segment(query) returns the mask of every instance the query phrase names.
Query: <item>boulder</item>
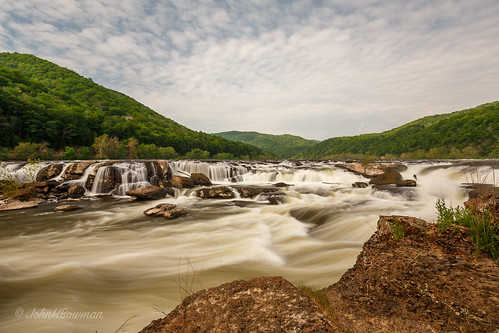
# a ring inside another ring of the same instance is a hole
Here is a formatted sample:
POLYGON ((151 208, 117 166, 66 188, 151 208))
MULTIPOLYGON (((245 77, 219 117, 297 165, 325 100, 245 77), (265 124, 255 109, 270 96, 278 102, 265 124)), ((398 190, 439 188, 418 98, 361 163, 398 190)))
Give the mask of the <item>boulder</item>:
POLYGON ((85 191, 85 188, 77 184, 73 184, 68 190, 68 197, 73 199, 80 198, 84 195, 85 191))
POLYGON ((156 200, 160 199, 165 198, 168 193, 166 189, 158 186, 144 186, 146 187, 141 187, 136 189, 130 190, 126 192, 126 195, 132 196, 138 200, 156 200))
POLYGON ((52 178, 59 176, 61 173, 64 165, 62 163, 58 163, 56 164, 52 164, 47 166, 43 168, 37 173, 36 180, 37 182, 41 182, 46 181, 52 178))
POLYGON ((239 192, 241 198, 253 198, 260 194, 265 193, 273 193, 277 190, 275 188, 271 187, 248 186, 239 186, 234 188, 239 192))
POLYGON ((67 167, 63 175, 62 176, 63 179, 67 180, 71 180, 78 179, 84 174, 85 170, 93 164, 96 162, 94 161, 84 161, 82 162, 76 162, 69 165, 67 167))
POLYGON ((145 211, 144 212, 145 215, 159 217, 163 217, 168 219, 172 219, 188 214, 185 210, 180 208, 173 204, 163 203, 164 204, 159 204, 156 206, 145 211))
POLYGON ((0 211, 20 210, 21 209, 34 208, 38 206, 41 202, 42 203, 46 201, 44 199, 36 198, 31 200, 25 201, 23 201, 16 199, 11 198, 7 200, 2 204, 0 204, 0 211))
POLYGON ((401 181, 396 184, 399 187, 416 187, 417 185, 416 181, 411 179, 406 179, 401 181))
POLYGON ((352 184, 352 187, 357 188, 367 188, 369 185, 367 183, 363 182, 356 182, 352 184))
POLYGON ((96 176, 93 174, 89 174, 87 177, 85 184, 85 188, 90 191, 92 189, 94 181, 95 181, 96 176))
POLYGON ((191 332, 306 332, 336 332, 337 327, 333 320, 314 300, 280 276, 254 278, 247 281, 239 280, 224 284, 217 287, 199 291, 188 297, 164 318, 155 320, 141 331, 141 333, 178 332, 182 331, 191 332))
POLYGON ((96 188, 98 193, 109 193, 115 190, 118 185, 121 184, 122 179, 121 178, 121 172, 120 168, 113 166, 105 166, 106 170, 104 170, 103 177, 101 177, 97 180, 94 180, 94 184, 96 181, 96 188))
POLYGON ((279 182, 277 183, 276 183, 272 186, 277 187, 284 187, 295 186, 292 184, 287 184, 283 182, 279 182))
POLYGON ((370 180, 369 184, 377 185, 381 185, 396 184, 402 181, 403 179, 401 175, 397 170, 393 169, 385 169, 383 173, 370 180))
POLYGON ((208 177, 205 174, 201 173, 193 173, 191 174, 191 178, 193 181, 194 185, 211 186, 212 184, 212 183, 208 177))
POLYGON ((57 207, 56 208, 55 206, 54 211, 59 212, 66 212, 78 210, 82 209, 82 207, 81 206, 73 205, 62 205, 57 207))
POLYGON ((343 168, 347 170, 363 176, 367 178, 373 178, 384 174, 386 170, 390 170, 403 171, 407 169, 407 167, 400 163, 373 163, 365 164, 357 162, 356 163, 352 163, 338 164, 337 167, 343 168))
POLYGON ((158 174, 162 179, 167 180, 167 181, 172 179, 172 172, 169 165, 169 162, 165 160, 158 160, 157 162, 156 160, 156 165, 158 174))
POLYGON ((190 188, 194 187, 194 183, 192 179, 190 177, 178 176, 173 176, 171 180, 170 181, 171 186, 175 188, 190 188))
POLYGON ((210 199, 228 199, 233 198, 235 197, 234 193, 231 188, 224 186, 218 186, 216 187, 212 187, 199 189, 196 191, 196 195, 201 198, 210 199))

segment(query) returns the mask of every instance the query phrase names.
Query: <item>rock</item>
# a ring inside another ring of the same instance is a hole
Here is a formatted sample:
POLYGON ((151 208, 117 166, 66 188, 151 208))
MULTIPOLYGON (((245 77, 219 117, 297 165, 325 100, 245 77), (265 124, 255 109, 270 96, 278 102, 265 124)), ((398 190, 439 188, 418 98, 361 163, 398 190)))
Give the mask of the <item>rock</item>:
POLYGON ((275 187, 284 187, 295 186, 292 184, 287 184, 283 182, 279 182, 272 185, 275 187))
POLYGON ((499 324, 499 313, 497 309, 499 298, 499 267, 486 255, 482 253, 475 254, 475 247, 469 239, 467 228, 461 227, 449 228, 442 233, 434 223, 428 223, 419 219, 401 216, 381 216, 378 222, 378 229, 365 244, 354 266, 345 273, 339 281, 324 290, 332 306, 339 325, 351 332, 495 332, 499 324), (401 230, 402 237, 397 239, 395 235, 397 230, 401 230))
POLYGON ((62 205, 57 207, 56 208, 55 206, 54 211, 59 212, 59 211, 66 212, 78 210, 82 209, 82 207, 75 205, 62 205))
POLYGON ((77 184, 73 184, 68 190, 68 197, 73 199, 77 198, 81 198, 84 194, 85 192, 85 188, 77 184))
POLYGON ((253 198, 260 194, 265 193, 275 193, 276 189, 272 187, 247 186, 238 186, 234 188, 239 192, 241 198, 253 198))
POLYGON ((156 162, 156 164, 158 175, 161 178, 168 181, 172 179, 172 172, 168 161, 164 160, 159 160, 154 162, 156 162))
POLYGON ((93 182, 95 184, 97 193, 109 193, 115 190, 122 181, 121 176, 121 172, 120 168, 113 166, 105 166, 106 169, 103 172, 103 176, 93 182))
POLYGON ((224 186, 216 186, 218 187, 214 187, 204 188, 196 190, 196 195, 201 198, 210 199, 227 199, 234 198, 235 196, 233 191, 231 188, 224 186))
POLYGON ((127 195, 134 197, 138 200, 156 200, 160 199, 165 198, 168 193, 166 189, 158 186, 144 186, 146 187, 142 187, 135 189, 127 191, 126 194, 127 195))
POLYGON ((400 163, 373 163, 365 164, 356 162, 358 163, 350 163, 340 164, 336 165, 336 166, 361 175, 367 178, 373 178, 378 176, 384 174, 386 170, 390 169, 398 171, 403 171, 407 169, 407 167, 400 163))
POLYGON ((82 162, 76 162, 69 165, 67 167, 63 175, 62 174, 62 178, 66 180, 70 180, 79 179, 84 173, 86 169, 90 166, 96 162, 94 161, 84 161, 82 162))
POLYGON ((41 182, 46 181, 52 178, 59 176, 61 173, 64 165, 62 163, 58 163, 56 164, 51 164, 43 168, 37 173, 36 180, 37 182, 41 182))
POLYGON ((145 211, 144 212, 145 215, 159 217, 163 217, 168 219, 172 219, 188 214, 185 210, 180 208, 173 204, 163 203, 164 204, 159 204, 156 206, 145 211))
POLYGON ((11 198, 7 200, 5 200, 7 201, 0 205, 0 211, 7 211, 24 209, 37 207, 40 203, 43 203, 47 201, 39 198, 32 199, 28 201, 23 201, 16 199, 11 198))
POLYGON ((491 215, 495 224, 499 229, 499 188, 494 188, 484 192, 469 192, 474 195, 472 195, 469 200, 464 203, 464 206, 476 213, 482 214, 487 210, 491 215))
POLYGON ((190 188, 194 187, 194 183, 192 179, 190 177, 178 176, 173 176, 171 180, 170 181, 171 186, 175 188, 190 188))
POLYGON ((89 174, 85 183, 85 188, 90 191, 92 189, 94 181, 95 181, 96 175, 92 174, 89 174))
POLYGON ((396 184, 399 187, 416 187, 417 185, 416 181, 411 179, 406 179, 401 181, 396 184))
POLYGON ((36 198, 37 194, 36 187, 31 184, 22 184, 18 189, 17 193, 15 193, 12 197, 12 199, 14 199, 22 201, 28 201, 34 199, 32 198, 36 198))
POLYGON ((205 175, 202 173, 193 173, 191 174, 191 178, 193 181, 194 185, 211 186, 212 184, 211 180, 205 175))
POLYGON ((386 169, 383 174, 379 175, 374 178, 370 180, 369 184, 380 185, 396 184, 402 181, 403 179, 400 173, 394 169, 386 169))
POLYGON ((154 321, 140 332, 144 333, 177 332, 183 331, 190 332, 335 332, 335 325, 333 321, 313 300, 282 277, 277 276, 256 278, 246 281, 240 280, 224 284, 217 287, 199 291, 185 298, 182 303, 165 317, 154 321))
POLYGON ((356 182, 352 184, 352 187, 357 188, 367 188, 369 185, 367 183, 363 182, 356 182))

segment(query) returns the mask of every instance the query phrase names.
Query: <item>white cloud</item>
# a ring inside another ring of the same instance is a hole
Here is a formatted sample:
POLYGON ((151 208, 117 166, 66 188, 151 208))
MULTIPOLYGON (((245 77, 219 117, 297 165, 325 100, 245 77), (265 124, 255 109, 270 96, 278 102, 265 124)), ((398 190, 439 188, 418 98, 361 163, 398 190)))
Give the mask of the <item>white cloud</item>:
POLYGON ((499 3, 485 0, 471 2, 463 0, 443 1, 325 1, 321 6, 312 6, 310 1, 300 0, 281 5, 266 1, 171 1, 151 2, 86 0, 80 1, 3 0, 0 20, 0 49, 31 53, 77 71, 108 87, 128 94, 161 113, 191 128, 208 132, 228 130, 257 130, 269 133, 290 133, 320 139, 336 136, 386 130, 423 116, 465 108, 498 99, 499 73, 499 27, 496 22, 499 14, 499 3))

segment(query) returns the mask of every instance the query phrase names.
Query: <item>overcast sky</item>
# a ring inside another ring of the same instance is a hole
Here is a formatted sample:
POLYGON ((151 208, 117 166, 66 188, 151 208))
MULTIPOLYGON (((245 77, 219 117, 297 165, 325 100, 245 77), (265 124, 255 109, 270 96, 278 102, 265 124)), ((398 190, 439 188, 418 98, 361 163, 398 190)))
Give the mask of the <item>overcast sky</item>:
POLYGON ((144 1, 128 0, 0 0, 0 50, 33 54, 73 70, 106 87, 125 93, 158 112, 192 129, 211 133, 232 130, 250 130, 274 134, 288 133, 321 140, 331 137, 384 131, 424 116, 464 109, 499 99, 499 0, 434 0, 385 0, 277 1, 211 0, 201 1, 179 0, 144 1))

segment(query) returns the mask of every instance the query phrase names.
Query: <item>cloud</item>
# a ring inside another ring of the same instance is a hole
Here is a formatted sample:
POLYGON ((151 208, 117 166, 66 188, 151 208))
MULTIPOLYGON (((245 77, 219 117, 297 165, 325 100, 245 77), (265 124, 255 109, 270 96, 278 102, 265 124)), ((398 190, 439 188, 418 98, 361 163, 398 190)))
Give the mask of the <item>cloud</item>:
POLYGON ((499 83, 499 27, 496 22, 499 11, 499 3, 483 0, 472 2, 463 0, 445 1, 328 1, 312 3, 304 0, 287 2, 249 1, 106 1, 94 0, 78 1, 4 0, 0 21, 0 50, 28 52, 70 68, 110 88, 126 93, 166 116, 196 130, 211 132, 230 130, 255 130, 270 133, 289 133, 317 139, 386 130, 426 115, 453 111, 496 100, 499 83))

